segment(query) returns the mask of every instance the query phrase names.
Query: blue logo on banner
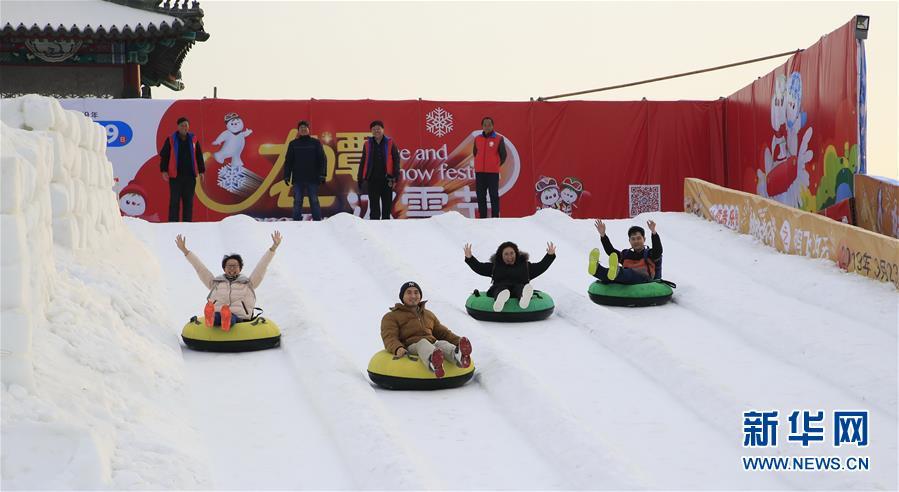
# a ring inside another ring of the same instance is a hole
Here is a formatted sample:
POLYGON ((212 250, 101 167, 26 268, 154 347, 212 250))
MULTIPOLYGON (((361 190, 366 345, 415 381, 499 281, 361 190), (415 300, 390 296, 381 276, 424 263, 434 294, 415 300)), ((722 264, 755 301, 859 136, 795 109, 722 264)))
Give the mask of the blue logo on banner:
POLYGON ((133 137, 133 131, 129 125, 121 121, 96 121, 96 123, 101 125, 106 129, 107 141, 108 147, 121 147, 130 143, 133 137))

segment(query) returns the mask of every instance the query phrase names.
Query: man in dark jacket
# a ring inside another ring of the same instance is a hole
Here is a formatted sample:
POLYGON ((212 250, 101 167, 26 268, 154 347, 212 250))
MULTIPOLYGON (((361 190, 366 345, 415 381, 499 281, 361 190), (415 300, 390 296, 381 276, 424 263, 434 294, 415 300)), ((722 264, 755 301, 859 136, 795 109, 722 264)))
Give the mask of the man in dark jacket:
POLYGON ((511 298, 519 298, 519 307, 524 310, 528 307, 534 291, 530 281, 545 272, 556 258, 554 243, 547 243, 546 254, 539 263, 530 263, 528 253, 519 250, 517 245, 509 240, 500 244, 496 252, 490 259, 489 263, 480 262, 472 254, 471 243, 464 246, 465 261, 474 272, 483 276, 491 277, 492 284, 486 295, 495 299, 493 308, 496 313, 502 311, 507 301, 511 298))
POLYGON ((393 139, 384 135, 384 125, 382 121, 376 120, 370 123, 372 137, 366 138, 361 158, 357 179, 361 192, 366 189, 369 199, 370 220, 390 219, 392 208, 393 192, 401 167, 399 151, 393 139))
POLYGON ((180 204, 181 220, 185 222, 192 222, 192 209, 196 185, 196 179, 198 174, 202 182, 205 170, 205 166, 202 149, 194 134, 189 131, 189 120, 185 117, 180 117, 177 121, 178 129, 171 137, 167 137, 160 152, 160 169, 163 179, 169 183, 170 192, 169 213, 168 222, 179 222, 179 206, 180 204), (171 158, 173 146, 175 158, 171 158))
POLYGON ((588 262, 588 272, 603 283, 637 284, 651 282, 661 278, 661 260, 663 251, 661 241, 656 229, 656 224, 652 219, 646 223, 651 232, 652 248, 645 247, 645 232, 643 228, 638 226, 629 227, 628 236, 632 248, 619 251, 614 247, 606 234, 606 225, 601 219, 597 219, 594 224, 599 233, 604 250, 609 256, 609 268, 603 267, 599 262, 599 248, 592 249, 588 262))
POLYGON ((292 216, 295 221, 302 220, 302 212, 304 195, 308 195, 314 221, 320 221, 322 217, 318 194, 318 186, 326 180, 326 159, 322 144, 319 140, 310 136, 310 126, 308 121, 302 119, 298 124, 298 137, 288 144, 284 165, 284 182, 289 186, 293 183, 294 193, 294 202, 292 216))

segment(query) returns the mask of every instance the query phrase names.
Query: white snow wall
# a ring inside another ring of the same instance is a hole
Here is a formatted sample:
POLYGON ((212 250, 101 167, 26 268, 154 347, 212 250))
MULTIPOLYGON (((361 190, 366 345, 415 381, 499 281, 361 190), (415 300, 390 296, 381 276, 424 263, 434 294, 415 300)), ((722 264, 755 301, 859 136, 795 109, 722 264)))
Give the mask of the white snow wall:
POLYGON ((206 456, 187 417, 183 362, 177 334, 164 307, 160 265, 123 222, 113 188, 112 166, 106 157, 106 131, 79 112, 63 110, 57 100, 33 95, 0 101, 0 142, 2 221, 0 262, 2 266, 0 345, 2 349, 2 463, 0 489, 208 488, 209 484, 206 456))
POLYGON ((112 168, 105 155, 106 141, 104 129, 79 112, 63 110, 55 99, 30 95, 20 98, 4 99, 0 108, 2 119, 2 175, 0 179, 2 203, 2 288, 0 294, 2 301, 2 338, 2 380, 4 384, 15 383, 28 387, 32 387, 31 338, 35 320, 44 317, 54 278, 53 243, 73 250, 91 247, 103 242, 110 231, 122 225, 113 188, 112 168))

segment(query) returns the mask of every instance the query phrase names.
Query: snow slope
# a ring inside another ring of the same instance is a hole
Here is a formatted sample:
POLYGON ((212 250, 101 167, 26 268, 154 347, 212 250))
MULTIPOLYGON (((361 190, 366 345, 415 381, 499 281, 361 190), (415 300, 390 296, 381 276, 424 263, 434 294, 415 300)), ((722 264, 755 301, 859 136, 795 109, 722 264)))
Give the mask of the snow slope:
MULTIPOLYGON (((214 224, 153 224, 130 218, 100 226, 118 204, 101 199, 65 215, 90 231, 82 242, 65 240, 54 227, 60 220, 35 186, 13 214, 3 209, 3 293, 2 488, 7 489, 85 488, 224 489, 897 489, 897 319, 899 299, 893 287, 843 272, 827 261, 786 256, 720 226, 682 213, 662 213, 609 222, 609 236, 621 248, 629 225, 655 219, 665 247, 665 277, 678 283, 674 303, 654 308, 610 308, 592 304, 587 295, 586 255, 599 241, 591 223, 548 210, 524 219, 468 220, 454 213, 425 220, 369 222, 344 214, 319 223, 262 223, 240 215, 214 224), (391 392, 372 387, 364 374, 370 357, 381 348, 379 322, 405 280, 417 280, 442 323, 473 340, 477 377, 460 389, 435 392, 391 392), (240 252, 251 271, 278 228, 285 238, 257 294, 266 314, 283 328, 282 348, 255 353, 215 354, 189 351, 178 342, 182 325, 203 306, 206 290, 174 244, 175 234, 186 234, 188 246, 215 271, 224 252, 240 252), (472 289, 488 285, 463 264, 462 244, 470 241, 482 261, 507 238, 539 260, 548 240, 558 245, 558 260, 533 283, 556 299, 556 313, 544 322, 517 324, 480 323, 466 315, 463 303, 472 289), (837 410, 869 410, 869 446, 832 447, 830 438, 805 448, 786 439, 792 410, 824 410, 828 418, 837 410), (743 472, 740 457, 755 456, 870 456, 870 471, 743 472), (765 449, 743 448, 743 411, 780 411, 779 446, 765 449), (12 309, 7 307, 9 290, 36 293, 12 309), (8 216, 31 227, 7 230, 8 216), (30 315, 27 326, 8 316, 10 312, 30 315), (9 276, 24 267, 35 274, 9 276)), ((11 147, 35 158, 15 160, 27 173, 52 175, 56 154, 34 152, 25 120, 30 110, 21 109, 19 129, 3 127, 3 178, 6 182, 11 147)), ((76 178, 61 176, 60 185, 71 186, 76 178)), ((50 125, 44 131, 71 137, 50 125)))

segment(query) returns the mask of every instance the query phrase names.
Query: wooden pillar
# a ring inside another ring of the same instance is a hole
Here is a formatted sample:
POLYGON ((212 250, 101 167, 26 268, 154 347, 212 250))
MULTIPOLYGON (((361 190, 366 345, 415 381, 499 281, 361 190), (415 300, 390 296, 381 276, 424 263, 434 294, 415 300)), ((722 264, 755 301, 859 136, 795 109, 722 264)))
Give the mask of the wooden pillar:
POLYGON ((136 63, 132 63, 124 65, 123 84, 122 98, 141 98, 141 84, 140 65, 136 63))

